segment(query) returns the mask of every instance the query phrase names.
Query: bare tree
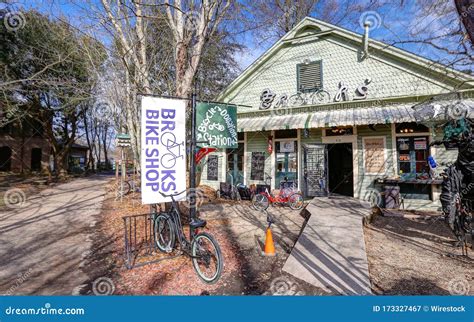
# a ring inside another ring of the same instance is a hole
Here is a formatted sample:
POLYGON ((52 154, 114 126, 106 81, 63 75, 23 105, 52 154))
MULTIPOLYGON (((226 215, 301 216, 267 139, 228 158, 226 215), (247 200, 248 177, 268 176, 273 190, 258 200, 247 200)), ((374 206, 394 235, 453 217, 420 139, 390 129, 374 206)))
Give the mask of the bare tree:
MULTIPOLYGON (((257 43, 273 43, 282 37, 307 16, 311 16, 337 25, 353 23, 359 18, 360 13, 369 7, 367 4, 344 0, 281 0, 259 1, 246 0, 242 2, 243 10, 245 14, 242 17, 247 29, 251 31, 256 38, 257 43)), ((375 8, 376 4, 370 4, 371 8, 375 8)))
POLYGON ((174 55, 175 64, 176 96, 189 96, 192 90, 193 81, 198 69, 203 53, 204 46, 208 43, 210 38, 216 33, 221 23, 224 19, 229 9, 234 2, 231 0, 203 0, 200 5, 193 1, 185 1, 181 0, 173 1, 165 0, 167 20, 173 35, 175 52, 174 55))
MULTIPOLYGON (((417 0, 412 3, 413 9, 410 14, 414 15, 408 19, 394 23, 389 15, 383 17, 384 19, 383 27, 389 31, 382 40, 391 45, 404 48, 421 55, 425 56, 429 55, 430 59, 438 63, 461 70, 467 73, 473 74, 474 50, 467 31, 464 27, 461 18, 464 16, 458 14, 454 1, 436 0, 417 0)), ((402 9, 406 10, 404 1, 396 2, 380 0, 377 3, 384 6, 386 11, 398 10, 402 9)), ((465 8, 466 12, 462 12, 469 16, 473 14, 474 9, 474 5, 469 8, 465 8)))
POLYGON ((144 11, 144 4, 139 1, 121 1, 101 0, 102 5, 107 19, 101 19, 104 23, 104 27, 112 32, 114 43, 114 48, 120 59, 120 62, 116 61, 116 66, 123 71, 123 86, 122 90, 125 94, 121 97, 125 99, 122 103, 125 112, 127 128, 132 140, 132 150, 135 157, 139 159, 139 141, 140 137, 139 114, 137 97, 138 93, 151 94, 149 71, 150 67, 147 61, 147 39, 146 35, 147 29, 146 13, 144 11))

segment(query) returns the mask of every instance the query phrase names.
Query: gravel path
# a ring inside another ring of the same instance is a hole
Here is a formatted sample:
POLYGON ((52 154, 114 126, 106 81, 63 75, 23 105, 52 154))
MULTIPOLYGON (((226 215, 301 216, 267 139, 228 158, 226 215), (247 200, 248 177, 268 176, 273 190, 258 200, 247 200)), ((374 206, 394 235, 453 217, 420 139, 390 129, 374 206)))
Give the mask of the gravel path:
POLYGON ((29 196, 19 204, 0 209, 0 294, 26 294, 69 295, 78 292, 80 285, 89 279, 81 268, 81 264, 89 256, 92 243, 91 237, 98 219, 105 193, 105 185, 111 177, 105 176, 94 176, 75 180, 40 192, 36 195, 29 196))

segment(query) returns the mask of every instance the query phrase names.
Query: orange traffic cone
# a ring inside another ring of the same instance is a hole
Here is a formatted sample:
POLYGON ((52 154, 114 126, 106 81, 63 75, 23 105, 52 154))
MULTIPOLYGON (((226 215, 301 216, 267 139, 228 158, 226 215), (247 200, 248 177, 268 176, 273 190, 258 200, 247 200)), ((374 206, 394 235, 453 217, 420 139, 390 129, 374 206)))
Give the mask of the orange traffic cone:
POLYGON ((264 256, 275 256, 275 248, 273 240, 272 233, 270 227, 268 227, 266 233, 266 237, 264 251, 264 256))

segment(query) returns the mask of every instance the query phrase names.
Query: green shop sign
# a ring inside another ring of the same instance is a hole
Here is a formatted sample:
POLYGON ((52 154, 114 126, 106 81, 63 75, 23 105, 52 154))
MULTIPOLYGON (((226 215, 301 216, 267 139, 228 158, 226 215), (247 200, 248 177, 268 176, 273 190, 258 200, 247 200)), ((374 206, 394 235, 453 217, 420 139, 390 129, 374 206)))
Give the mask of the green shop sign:
POLYGON ((207 146, 219 148, 238 148, 237 129, 237 107, 234 105, 207 103, 198 103, 197 107, 196 122, 196 136, 198 141, 208 141, 209 144, 198 143, 201 146, 207 146))

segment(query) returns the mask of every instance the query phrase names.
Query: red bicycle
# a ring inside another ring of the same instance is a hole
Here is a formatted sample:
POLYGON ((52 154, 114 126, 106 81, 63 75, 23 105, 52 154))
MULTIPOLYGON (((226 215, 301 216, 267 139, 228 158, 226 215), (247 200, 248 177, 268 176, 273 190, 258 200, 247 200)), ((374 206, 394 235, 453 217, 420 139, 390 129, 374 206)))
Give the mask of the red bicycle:
POLYGON ((301 193, 297 192, 290 188, 285 188, 280 190, 280 193, 276 195, 270 194, 267 188, 265 191, 255 195, 252 200, 254 207, 259 210, 266 210, 270 204, 275 204, 288 205, 291 209, 295 210, 299 210, 303 208, 304 203, 304 199, 301 193))

